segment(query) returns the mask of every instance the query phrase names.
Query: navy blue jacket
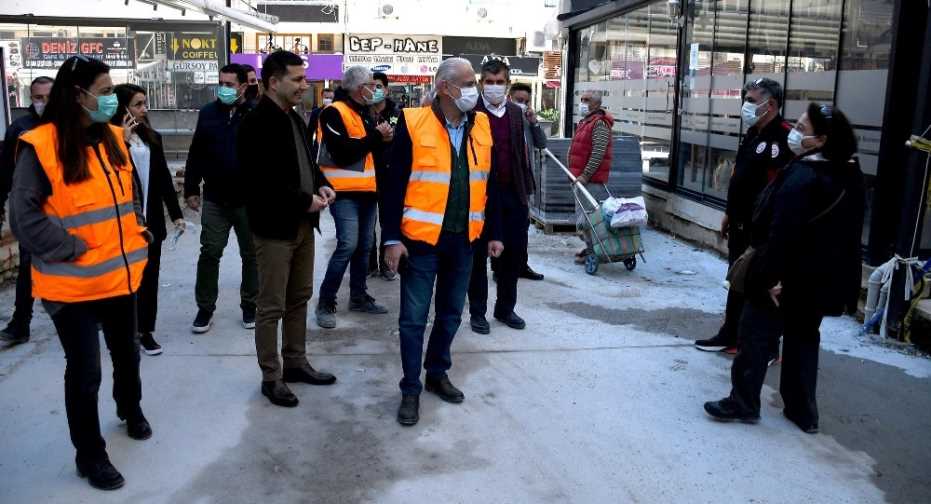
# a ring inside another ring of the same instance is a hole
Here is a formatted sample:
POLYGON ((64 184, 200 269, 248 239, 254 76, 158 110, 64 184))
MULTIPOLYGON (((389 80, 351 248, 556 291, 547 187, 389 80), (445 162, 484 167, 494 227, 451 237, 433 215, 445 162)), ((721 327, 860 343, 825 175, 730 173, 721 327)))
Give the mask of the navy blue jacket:
POLYGON ((14 169, 16 163, 15 158, 17 141, 19 136, 35 127, 39 123, 40 118, 36 113, 34 108, 32 105, 28 108, 29 114, 18 119, 12 122, 6 131, 3 144, 2 152, 0 152, 0 210, 5 204, 11 189, 14 169))
POLYGON ((184 197, 200 196, 200 182, 204 182, 203 199, 221 205, 242 206, 246 200, 248 184, 243 170, 238 161, 236 140, 238 131, 243 118, 252 110, 248 102, 237 106, 226 106, 217 100, 208 104, 201 109, 187 159, 185 170, 184 197))

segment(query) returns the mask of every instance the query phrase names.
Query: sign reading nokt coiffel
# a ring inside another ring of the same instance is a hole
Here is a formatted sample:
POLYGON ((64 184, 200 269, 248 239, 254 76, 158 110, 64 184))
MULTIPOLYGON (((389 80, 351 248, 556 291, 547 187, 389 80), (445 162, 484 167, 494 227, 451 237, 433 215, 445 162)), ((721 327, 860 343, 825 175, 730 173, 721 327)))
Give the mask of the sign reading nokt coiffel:
POLYGON ((442 60, 442 40, 441 36, 417 35, 404 36, 394 35, 378 35, 358 34, 348 36, 343 63, 344 69, 356 65, 366 66, 373 71, 385 73, 389 75, 433 75, 442 60))

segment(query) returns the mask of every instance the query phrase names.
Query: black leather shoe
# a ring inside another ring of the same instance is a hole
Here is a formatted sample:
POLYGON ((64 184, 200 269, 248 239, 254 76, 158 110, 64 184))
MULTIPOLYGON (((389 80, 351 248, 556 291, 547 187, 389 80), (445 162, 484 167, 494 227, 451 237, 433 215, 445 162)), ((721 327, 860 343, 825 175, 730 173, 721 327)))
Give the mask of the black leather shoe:
POLYGON ((82 461, 76 458, 76 464, 78 475, 82 478, 87 478, 90 485, 95 488, 102 490, 114 490, 122 487, 125 483, 123 476, 119 473, 106 456, 102 459, 91 461, 82 461))
POLYGON ((29 321, 21 322, 14 316, 9 323, 0 333, 0 341, 6 341, 10 346, 21 344, 29 341, 30 337, 30 326, 29 321))
POLYGON ((470 320, 470 324, 472 331, 476 333, 485 335, 490 333, 490 326, 488 322, 484 316, 477 316, 473 315, 470 320))
POLYGON ((313 368, 310 364, 306 364, 299 368, 285 368, 283 372, 283 381, 287 383, 305 383, 313 385, 330 385, 336 383, 336 377, 329 373, 323 372, 319 372, 313 368))
POLYGON ((526 325, 525 321, 520 317, 513 312, 505 316, 494 316, 497 320, 503 323, 512 329, 521 330, 525 329, 526 325))
POLYGON ((140 408, 136 407, 133 411, 128 412, 117 409, 117 415, 119 419, 126 422, 127 428, 127 433, 131 439, 144 440, 150 439, 153 433, 150 424, 144 416, 140 408))
POLYGON ((805 422, 790 413, 789 409, 784 409, 783 414, 786 418, 792 422, 800 429, 804 432, 810 434, 817 434, 819 430, 817 423, 805 422))
POLYGON ((520 278, 523 278, 536 281, 540 281, 544 279, 544 275, 536 272, 528 265, 527 265, 520 275, 520 278))
POLYGON ((450 403, 462 403, 464 400, 464 394, 452 384, 447 375, 436 378, 427 377, 425 384, 425 388, 428 392, 432 392, 438 396, 443 400, 450 403))
POLYGON ((397 414, 397 422, 404 426, 412 426, 418 423, 419 419, 419 395, 402 395, 402 399, 397 414))
POLYGON ((704 407, 705 411, 716 420, 725 422, 736 421, 747 423, 755 424, 759 422, 760 418, 759 414, 743 411, 736 402, 729 398, 725 398, 719 401, 705 402, 704 407))
POLYGON ((262 394, 268 398, 272 404, 284 407, 296 407, 298 404, 298 398, 294 395, 283 381, 279 380, 273 381, 263 381, 261 387, 262 394))

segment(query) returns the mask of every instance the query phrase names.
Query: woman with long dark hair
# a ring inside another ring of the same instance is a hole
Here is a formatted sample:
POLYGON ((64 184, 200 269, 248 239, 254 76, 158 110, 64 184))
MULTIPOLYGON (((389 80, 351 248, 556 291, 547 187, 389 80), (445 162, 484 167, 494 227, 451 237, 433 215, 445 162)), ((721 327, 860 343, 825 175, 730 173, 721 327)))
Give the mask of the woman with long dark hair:
POLYGON ((134 170, 134 179, 142 198, 142 206, 147 228, 155 236, 148 249, 148 262, 143 273, 142 283, 137 294, 138 331, 141 345, 147 355, 157 355, 162 353, 162 348, 156 341, 153 335, 156 325, 158 286, 162 243, 167 237, 164 209, 166 207, 176 230, 184 230, 183 216, 165 156, 161 137, 151 126, 148 120, 146 91, 141 87, 131 84, 121 84, 114 88, 119 104, 116 113, 111 120, 112 125, 125 125, 124 134, 134 170))
POLYGON ((68 59, 58 71, 41 124, 20 138, 11 199, 11 225, 19 241, 32 255, 33 293, 41 299, 56 328, 65 353, 65 402, 71 439, 75 447, 78 473, 97 488, 109 490, 121 487, 125 480, 109 461, 98 417, 98 392, 101 380, 99 329, 102 330, 113 364, 113 391, 118 417, 126 421, 129 437, 140 440, 151 438, 152 430, 141 409, 141 383, 135 321, 135 294, 141 282, 151 234, 143 228, 141 211, 135 198, 130 156, 123 142, 123 129, 107 124, 118 106, 107 64, 98 60, 76 55, 68 59))
POLYGON ((746 300, 739 327, 740 349, 731 369, 732 391, 728 398, 704 404, 706 412, 716 419, 756 423, 759 419, 761 390, 767 368, 768 343, 783 334, 783 356, 780 391, 784 404, 784 415, 806 433, 816 433, 819 428, 816 392, 820 335, 819 330, 823 317, 855 312, 860 291, 861 271, 861 240, 865 198, 862 173, 856 158, 857 142, 852 128, 844 113, 829 106, 811 103, 788 136, 788 143, 796 157, 762 193, 757 203, 751 227, 751 250, 740 259, 749 265, 743 283, 746 300))

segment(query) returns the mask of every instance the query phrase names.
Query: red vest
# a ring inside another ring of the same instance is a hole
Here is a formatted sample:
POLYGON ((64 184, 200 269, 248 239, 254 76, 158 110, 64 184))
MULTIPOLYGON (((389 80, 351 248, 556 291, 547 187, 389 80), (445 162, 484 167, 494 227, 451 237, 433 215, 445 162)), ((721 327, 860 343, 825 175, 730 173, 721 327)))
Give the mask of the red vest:
MULTIPOLYGON (((613 128, 614 118, 604 110, 600 113, 594 113, 581 120, 578 124, 576 132, 572 139, 569 151, 569 168, 572 174, 577 177, 582 174, 591 155, 593 146, 593 134, 597 121, 604 120, 609 128, 613 128)), ((590 182, 601 183, 607 183, 609 176, 611 164, 613 139, 609 136, 608 146, 601 164, 591 178, 590 182)))

